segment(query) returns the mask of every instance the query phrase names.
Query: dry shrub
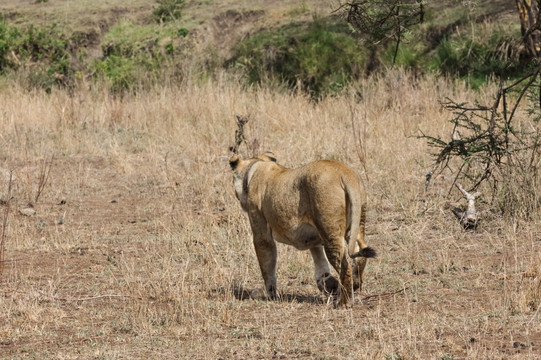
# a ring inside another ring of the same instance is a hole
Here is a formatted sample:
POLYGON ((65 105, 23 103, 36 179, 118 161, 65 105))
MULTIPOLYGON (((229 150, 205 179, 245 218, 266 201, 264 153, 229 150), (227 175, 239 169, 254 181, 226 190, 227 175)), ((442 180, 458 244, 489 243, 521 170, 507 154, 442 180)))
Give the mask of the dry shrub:
POLYGON ((434 166, 427 175, 427 187, 433 173, 448 171, 455 177, 455 181, 468 184, 468 188, 474 191, 481 188, 492 197, 492 203, 502 213, 510 217, 519 217, 530 219, 538 215, 540 203, 539 198, 539 167, 541 163, 540 151, 541 135, 539 108, 539 76, 541 68, 536 67, 531 73, 520 80, 504 86, 504 80, 502 79, 492 102, 484 103, 478 99, 466 102, 448 100, 442 105, 453 114, 450 122, 454 125, 449 135, 443 138, 437 135, 433 136, 423 133, 421 137, 436 149, 434 166))
POLYGON ((541 158, 535 153, 539 151, 536 149, 527 154, 521 154, 519 160, 515 158, 513 162, 502 169, 501 180, 501 188, 497 205, 508 217, 513 218, 531 219, 539 215, 539 211, 541 207, 540 177, 539 172, 541 169, 541 158))

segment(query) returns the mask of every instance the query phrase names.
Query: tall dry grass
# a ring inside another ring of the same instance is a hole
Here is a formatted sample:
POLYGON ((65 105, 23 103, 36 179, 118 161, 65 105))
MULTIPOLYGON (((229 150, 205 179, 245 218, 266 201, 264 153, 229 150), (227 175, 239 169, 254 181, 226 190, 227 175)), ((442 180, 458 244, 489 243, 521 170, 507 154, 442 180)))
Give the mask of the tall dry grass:
MULTIPOLYGON (((444 203, 461 200, 458 193, 447 195, 453 179, 448 173, 435 179, 427 194, 424 189, 424 176, 433 163, 426 144, 417 138, 419 130, 436 135, 448 133, 450 124, 438 101, 448 96, 459 101, 491 99, 492 89, 474 93, 462 84, 442 78, 414 78, 406 73, 396 72, 357 84, 348 94, 313 102, 301 94, 282 93, 265 88, 244 88, 228 78, 159 88, 154 91, 117 97, 102 90, 83 88, 71 95, 57 90, 50 94, 26 91, 14 85, 1 92, 0 168, 15 169, 12 207, 6 240, 6 260, 0 300, 0 312, 7 321, 0 323, 0 353, 7 357, 164 358, 536 358, 539 353, 539 233, 535 223, 508 224, 491 215, 476 233, 463 232, 444 203), (278 285, 283 300, 270 303, 254 296, 262 281, 250 239, 250 227, 234 196, 227 161, 234 134, 236 113, 249 114, 248 146, 240 149, 244 155, 271 149, 283 165, 294 167, 322 157, 345 161, 366 178, 369 207, 368 241, 381 255, 368 264, 364 293, 380 294, 406 288, 397 295, 358 302, 351 310, 334 310, 318 292, 313 280, 313 266, 307 253, 279 245, 278 285), (28 194, 35 194, 42 164, 54 154, 51 171, 31 218, 15 213, 27 205, 28 194)), ((6 178, 0 178, 0 190, 5 188, 6 178)))

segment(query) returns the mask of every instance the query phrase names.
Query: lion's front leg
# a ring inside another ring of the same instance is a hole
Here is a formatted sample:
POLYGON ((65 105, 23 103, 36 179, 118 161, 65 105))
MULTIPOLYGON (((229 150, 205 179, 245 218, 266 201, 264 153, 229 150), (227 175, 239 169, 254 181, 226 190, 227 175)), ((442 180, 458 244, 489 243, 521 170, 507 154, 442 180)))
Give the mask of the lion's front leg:
POLYGON ((267 296, 272 299, 276 299, 276 275, 277 253, 276 245, 272 239, 268 239, 265 237, 256 237, 254 233, 254 244, 261 272, 264 280, 267 296))
POLYGON ((254 211, 249 214, 249 216, 253 234, 253 241, 258 261, 265 285, 266 295, 272 299, 276 299, 276 275, 277 253, 276 245, 272 237, 272 232, 265 219, 258 211, 254 211))

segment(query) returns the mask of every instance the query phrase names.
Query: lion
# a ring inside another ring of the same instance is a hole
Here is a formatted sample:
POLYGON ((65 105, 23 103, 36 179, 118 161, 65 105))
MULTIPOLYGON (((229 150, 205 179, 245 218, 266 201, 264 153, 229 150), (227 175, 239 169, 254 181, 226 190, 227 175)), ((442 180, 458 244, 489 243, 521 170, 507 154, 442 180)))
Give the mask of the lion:
POLYGON ((376 252, 365 244, 366 195, 362 180, 355 172, 345 165, 337 161, 323 160, 312 162, 300 168, 290 169, 278 164, 274 155, 269 152, 253 158, 242 159, 236 154, 232 155, 229 161, 233 174, 233 181, 235 193, 243 210, 247 213, 253 234, 253 241, 268 298, 276 298, 276 276, 277 250, 275 241, 293 246, 299 250, 310 250, 315 266, 315 278, 318 288, 326 294, 338 294, 337 306, 347 305, 353 301, 353 290, 361 289, 367 258, 376 257, 376 252), (339 275, 339 280, 330 274, 330 264, 339 275))

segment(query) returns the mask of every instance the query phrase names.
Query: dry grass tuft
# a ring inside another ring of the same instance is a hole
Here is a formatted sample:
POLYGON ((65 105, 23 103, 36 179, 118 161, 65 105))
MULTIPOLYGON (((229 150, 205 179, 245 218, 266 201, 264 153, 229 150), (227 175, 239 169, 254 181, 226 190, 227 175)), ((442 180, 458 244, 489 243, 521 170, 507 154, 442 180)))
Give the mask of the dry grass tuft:
MULTIPOLYGON (((434 179, 428 193, 424 189, 424 176, 433 163, 426 144, 416 138, 419 129, 432 134, 448 134, 450 123, 437 100, 444 98, 489 100, 491 91, 473 93, 462 84, 439 78, 415 78, 406 73, 397 72, 357 84, 354 90, 359 96, 337 96, 314 103, 302 95, 280 93, 264 88, 245 89, 230 79, 193 83, 117 98, 99 90, 80 89, 72 95, 58 90, 48 94, 26 91, 14 85, 1 93, 0 169, 15 169, 11 214, 6 229, 6 252, 0 297, 0 342, 0 357, 125 358, 449 358, 538 358, 541 351, 539 311, 540 234, 538 223, 509 223, 493 214, 474 232, 464 232, 445 205, 448 200, 460 200, 460 193, 447 194, 454 178, 446 173, 434 179), (370 295, 398 292, 357 302, 350 310, 336 310, 318 292, 313 277, 313 266, 307 253, 279 245, 278 284, 282 299, 268 302, 257 296, 263 284, 252 247, 249 225, 234 196, 227 162, 234 137, 236 113, 251 115, 245 133, 252 148, 240 147, 241 152, 272 150, 282 164, 293 167, 322 157, 343 160, 368 178, 369 202, 367 242, 378 250, 379 258, 368 262, 364 292, 370 295), (56 154, 32 216, 19 215, 17 211, 28 204, 29 192, 35 199, 36 185, 51 154, 56 154)), ((0 189, 7 189, 6 179, 1 176, 0 189)), ((479 211, 490 206, 481 202, 479 211)))

